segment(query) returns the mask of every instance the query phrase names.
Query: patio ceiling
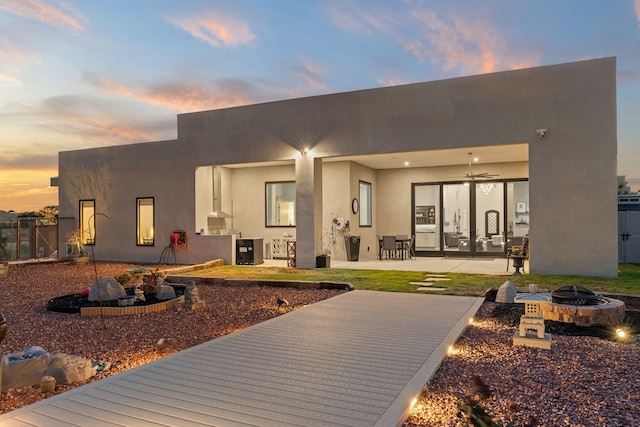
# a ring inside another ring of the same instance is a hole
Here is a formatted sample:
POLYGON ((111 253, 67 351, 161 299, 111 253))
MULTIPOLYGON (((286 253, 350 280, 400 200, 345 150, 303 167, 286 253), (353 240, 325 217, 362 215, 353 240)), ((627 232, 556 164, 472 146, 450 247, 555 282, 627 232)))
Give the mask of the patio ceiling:
POLYGON ((474 157, 478 158, 477 164, 484 164, 528 161, 528 143, 496 146, 484 146, 454 149, 407 152, 354 156, 344 156, 328 159, 324 161, 353 161, 373 169, 394 169, 406 167, 429 167, 459 165, 467 165, 469 158, 468 152, 472 152, 474 157), (406 166, 405 162, 410 162, 406 166))
MULTIPOLYGON (((478 157, 478 164, 502 163, 528 161, 528 143, 494 146, 482 146, 452 149, 432 150, 365 155, 343 156, 325 158, 324 162, 352 161, 374 169, 394 169, 408 167, 430 167, 460 165, 468 164, 469 157, 468 153, 472 152, 474 157, 478 157), (406 166, 405 162, 410 162, 406 166)), ((272 166, 293 164, 293 160, 279 161, 256 163, 225 164, 224 167, 237 168, 272 166)))

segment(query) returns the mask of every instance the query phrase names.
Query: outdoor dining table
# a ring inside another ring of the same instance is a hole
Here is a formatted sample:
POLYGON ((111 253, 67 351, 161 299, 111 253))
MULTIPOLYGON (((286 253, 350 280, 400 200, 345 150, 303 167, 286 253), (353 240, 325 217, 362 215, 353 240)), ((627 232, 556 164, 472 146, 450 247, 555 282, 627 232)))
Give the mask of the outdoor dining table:
MULTIPOLYGON (((410 242, 411 237, 406 235, 396 235, 396 246, 401 252, 401 260, 404 260, 405 249, 406 243, 410 242)), ((382 255, 383 241, 382 236, 378 236, 378 244, 379 242, 378 251, 378 259, 382 261, 382 255)))

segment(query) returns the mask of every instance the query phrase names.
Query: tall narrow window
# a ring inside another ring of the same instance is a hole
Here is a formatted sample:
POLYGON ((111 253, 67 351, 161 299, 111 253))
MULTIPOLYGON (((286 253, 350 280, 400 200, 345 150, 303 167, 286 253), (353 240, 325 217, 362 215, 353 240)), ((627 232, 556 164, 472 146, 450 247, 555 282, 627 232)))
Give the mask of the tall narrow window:
POLYGON ((296 192, 295 182, 275 182, 271 183, 266 183, 265 191, 266 213, 265 218, 267 227, 290 226, 295 226, 296 192))
POLYGON ((91 245, 95 244, 96 229, 95 228, 95 200, 81 200, 79 208, 79 219, 80 243, 83 245, 91 245))
POLYGON ((136 198, 137 210, 137 246, 153 246, 155 241, 154 206, 154 197, 148 197, 146 198, 136 198))
POLYGON ((359 225, 362 227, 372 227, 372 194, 371 183, 360 181, 359 184, 359 210, 360 208, 359 225))

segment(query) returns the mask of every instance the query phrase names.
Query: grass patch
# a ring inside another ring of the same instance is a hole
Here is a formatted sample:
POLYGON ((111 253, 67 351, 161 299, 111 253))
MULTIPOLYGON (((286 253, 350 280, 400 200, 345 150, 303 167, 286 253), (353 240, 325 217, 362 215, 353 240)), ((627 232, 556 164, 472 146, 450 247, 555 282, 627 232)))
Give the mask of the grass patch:
MULTIPOLYGON (((271 267, 239 266, 222 266, 189 272, 184 275, 235 278, 252 278, 259 279, 350 282, 356 289, 396 292, 411 292, 424 293, 416 290, 418 286, 409 283, 423 281, 428 272, 416 271, 417 272, 378 270, 322 269, 295 269, 271 267)), ((474 274, 450 273, 444 275, 450 280, 437 282, 434 286, 447 288, 440 294, 476 296, 484 296, 485 291, 492 287, 498 287, 508 279, 518 287, 527 288, 530 283, 536 283, 541 291, 556 289, 561 286, 570 285, 582 286, 598 293, 615 293, 640 295, 640 265, 632 264, 620 264, 618 278, 589 277, 569 275, 539 275, 501 276, 474 274)))

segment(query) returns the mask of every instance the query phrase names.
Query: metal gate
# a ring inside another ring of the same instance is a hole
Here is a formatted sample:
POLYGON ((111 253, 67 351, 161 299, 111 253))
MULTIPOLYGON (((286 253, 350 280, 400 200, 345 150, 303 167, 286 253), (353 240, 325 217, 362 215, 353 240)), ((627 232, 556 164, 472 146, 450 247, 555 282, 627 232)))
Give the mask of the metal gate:
POLYGON ((20 218, 15 220, 8 220, 0 221, 0 260, 6 260, 10 261, 30 259, 37 259, 45 257, 49 257, 56 254, 58 243, 58 228, 56 219, 42 218, 20 218))
POLYGON ((628 211, 618 211, 618 227, 619 231, 618 242, 618 252, 619 262, 626 263, 640 263, 640 211, 626 210, 628 211))

